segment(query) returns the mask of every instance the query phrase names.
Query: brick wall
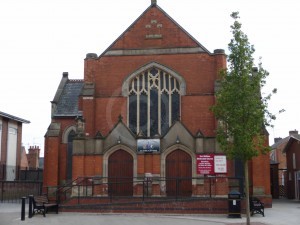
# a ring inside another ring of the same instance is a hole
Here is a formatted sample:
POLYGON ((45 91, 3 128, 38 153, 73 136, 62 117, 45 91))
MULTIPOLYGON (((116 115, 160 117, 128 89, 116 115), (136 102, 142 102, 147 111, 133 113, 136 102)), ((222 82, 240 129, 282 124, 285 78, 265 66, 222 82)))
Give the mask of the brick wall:
POLYGON ((295 180, 295 175, 300 169, 300 156, 299 152, 300 148, 300 144, 298 140, 296 139, 291 139, 289 142, 288 148, 287 151, 287 166, 288 176, 288 189, 287 194, 289 199, 293 199, 297 198, 296 193, 296 189, 295 191, 296 185, 299 189, 299 181, 295 180), (297 183, 298 181, 298 185, 297 183))
MULTIPOLYGON (((136 202, 136 199, 132 199, 132 203, 129 202, 127 203, 110 202, 108 198, 87 198, 85 199, 81 199, 79 205, 75 205, 78 203, 76 199, 69 201, 67 205, 63 205, 60 207, 61 211, 68 212, 66 211, 77 212, 94 212, 101 213, 99 212, 128 213, 169 213, 192 214, 203 214, 207 213, 220 214, 228 214, 228 200, 226 199, 185 199, 174 201, 176 200, 163 201, 165 200, 154 199, 148 202, 147 199, 143 202, 136 202)), ((243 211, 245 210, 243 206, 243 211)))
POLYGON ((195 41, 184 33, 181 28, 168 17, 161 11, 158 8, 154 7, 144 13, 142 17, 132 26, 130 30, 123 35, 112 47, 112 49, 121 49, 125 48, 128 49, 132 49, 151 48, 158 45, 165 48, 180 47, 197 47, 195 41), (160 39, 147 39, 146 36, 148 34, 160 34, 164 37, 160 39), (158 24, 163 24, 159 31, 158 24), (146 28, 145 25, 150 25, 152 28, 146 28))
MULTIPOLYGON (((85 125, 88 138, 93 138, 98 130, 105 136, 112 130, 118 121, 119 114, 123 117, 123 122, 127 125, 127 98, 122 95, 122 86, 125 79, 140 68, 152 62, 160 64, 180 75, 186 81, 186 92, 181 99, 181 121, 194 136, 199 129, 207 137, 215 137, 216 121, 210 107, 215 103, 214 88, 219 71, 226 67, 226 56, 219 51, 214 54, 209 54, 204 48, 203 52, 181 54, 156 54, 163 49, 170 49, 174 50, 195 48, 202 49, 201 45, 190 36, 179 26, 161 11, 154 6, 144 13, 120 38, 116 40, 100 58, 87 58, 84 62, 84 81, 95 83, 95 94, 90 98, 80 97, 79 106, 86 121, 85 125), (104 54, 115 50, 135 51, 141 52, 135 55, 125 54, 117 56, 104 54), (146 35, 160 34, 162 38, 150 39, 146 35), (155 54, 146 54, 150 49, 155 54)), ((65 177, 66 159, 66 147, 59 138, 55 139, 48 138, 46 141, 49 157, 46 161, 48 167, 52 165, 55 170, 47 172, 47 183, 52 184, 65 177), (60 174, 56 175, 58 169, 60 174)), ((102 155, 73 155, 73 180, 79 176, 102 175, 103 162, 102 155)), ((257 157, 251 167, 251 173, 256 190, 263 189, 266 194, 270 194, 268 179, 269 174, 268 161, 265 156, 257 157)), ((138 154, 137 159, 137 175, 143 175, 147 172, 161 174, 161 159, 159 154, 148 155, 138 154)), ((75 124, 74 118, 54 120, 61 123, 61 135, 70 126, 75 124)), ((229 161, 228 175, 234 175, 234 165, 229 161)), ((223 188, 219 193, 226 194, 223 188)))
MULTIPOLYGON (((182 102, 181 107, 182 113, 182 120, 189 130, 195 133, 200 129, 206 136, 210 136, 214 135, 215 125, 215 120, 212 113, 209 108, 214 104, 214 82, 217 75, 215 71, 221 69, 215 67, 216 61, 214 57, 203 54, 197 55, 190 54, 186 55, 179 55, 143 56, 135 57, 137 56, 109 57, 104 57, 94 61, 94 67, 99 69, 95 72, 96 92, 95 121, 92 115, 93 108, 92 103, 83 103, 84 116, 88 119, 86 125, 87 132, 95 133, 100 128, 101 133, 106 134, 115 124, 119 115, 122 115, 126 124, 127 118, 127 98, 122 97, 121 89, 123 82, 127 76, 145 64, 155 61, 166 66, 180 74, 186 80, 186 95, 182 97, 182 102), (109 76, 106 74, 113 74, 113 76, 109 76), (92 128, 95 123, 95 129, 92 128)), ((87 101, 91 102, 93 100, 83 100, 83 102, 87 101)))
POLYGON ((6 164, 7 156, 8 134, 8 120, 6 118, 2 118, 2 131, 1 148, 1 164, 6 164))
POLYGON ((59 159, 59 153, 58 155, 59 149, 59 145, 60 141, 58 137, 47 137, 45 141, 45 155, 44 160, 45 158, 44 165, 44 175, 43 184, 45 187, 50 186, 57 186, 59 183, 59 165, 58 167, 59 159))

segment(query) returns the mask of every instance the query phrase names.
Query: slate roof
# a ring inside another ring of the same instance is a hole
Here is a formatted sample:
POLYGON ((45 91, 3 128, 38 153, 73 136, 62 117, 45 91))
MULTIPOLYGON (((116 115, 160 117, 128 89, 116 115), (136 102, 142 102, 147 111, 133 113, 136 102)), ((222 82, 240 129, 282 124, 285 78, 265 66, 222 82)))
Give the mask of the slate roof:
POLYGON ((290 137, 291 136, 288 136, 278 141, 271 146, 271 149, 277 149, 281 144, 286 143, 287 143, 290 137))
POLYGON ((280 145, 285 144, 287 144, 289 140, 291 137, 295 137, 296 139, 300 139, 300 135, 292 134, 294 135, 288 136, 286 137, 273 144, 271 147, 271 149, 277 149, 280 145))
POLYGON ((285 151, 285 153, 289 150, 290 146, 291 145, 293 141, 298 141, 299 143, 300 139, 300 135, 292 135, 286 144, 286 145, 283 150, 284 153, 285 151))
POLYGON ((56 109, 53 115, 58 117, 63 116, 77 116, 80 114, 78 110, 78 98, 81 92, 84 85, 84 84, 83 80, 68 80, 65 84, 58 101, 56 109))

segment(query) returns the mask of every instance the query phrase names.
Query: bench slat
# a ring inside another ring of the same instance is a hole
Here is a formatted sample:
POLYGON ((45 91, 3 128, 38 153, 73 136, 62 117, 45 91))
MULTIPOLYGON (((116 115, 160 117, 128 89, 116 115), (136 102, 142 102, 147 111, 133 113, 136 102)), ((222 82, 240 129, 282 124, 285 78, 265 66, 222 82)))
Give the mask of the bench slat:
POLYGON ((34 196, 33 199, 33 214, 38 213, 42 213, 45 218, 45 215, 48 210, 48 208, 54 208, 57 214, 58 212, 58 204, 56 203, 50 203, 48 197, 46 195, 43 195, 39 196, 34 196))
POLYGON ((253 197, 249 199, 250 203, 250 207, 251 215, 253 216, 255 214, 262 214, 264 217, 264 203, 263 203, 257 198, 253 197))

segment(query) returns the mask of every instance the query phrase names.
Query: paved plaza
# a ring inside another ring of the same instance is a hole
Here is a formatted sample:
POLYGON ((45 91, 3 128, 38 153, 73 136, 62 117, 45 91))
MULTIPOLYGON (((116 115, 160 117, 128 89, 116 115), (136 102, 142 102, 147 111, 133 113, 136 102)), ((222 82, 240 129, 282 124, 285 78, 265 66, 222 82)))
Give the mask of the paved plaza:
MULTIPOLYGON (((191 225, 234 225, 245 224, 246 219, 243 214, 241 219, 239 218, 227 218, 227 215, 177 215, 155 214, 115 214, 77 213, 70 213, 62 212, 58 214, 53 214, 51 213, 47 214, 45 218, 41 215, 36 215, 32 218, 28 219, 28 203, 26 206, 26 217, 24 221, 21 221, 21 204, 4 203, 0 203, 0 225, 24 225, 28 224, 33 225, 58 225, 62 224, 67 225, 80 225, 84 224, 91 225, 154 225, 158 224, 161 225, 178 225, 182 224, 191 225)), ((300 225, 300 201, 286 200, 273 200, 273 208, 269 208, 265 209, 265 217, 258 215, 251 216, 251 224, 256 225, 300 225)))

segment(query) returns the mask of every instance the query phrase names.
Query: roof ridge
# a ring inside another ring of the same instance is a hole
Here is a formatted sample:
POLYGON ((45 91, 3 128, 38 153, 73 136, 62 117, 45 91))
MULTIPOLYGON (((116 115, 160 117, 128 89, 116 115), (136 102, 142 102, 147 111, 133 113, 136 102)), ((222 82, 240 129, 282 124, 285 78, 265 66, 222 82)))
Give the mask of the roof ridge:
POLYGON ((0 111, 0 116, 3 117, 13 120, 23 123, 30 123, 30 122, 29 120, 23 119, 19 117, 13 115, 0 111))
POLYGON ((70 79, 67 81, 72 82, 84 82, 84 79, 70 79))

